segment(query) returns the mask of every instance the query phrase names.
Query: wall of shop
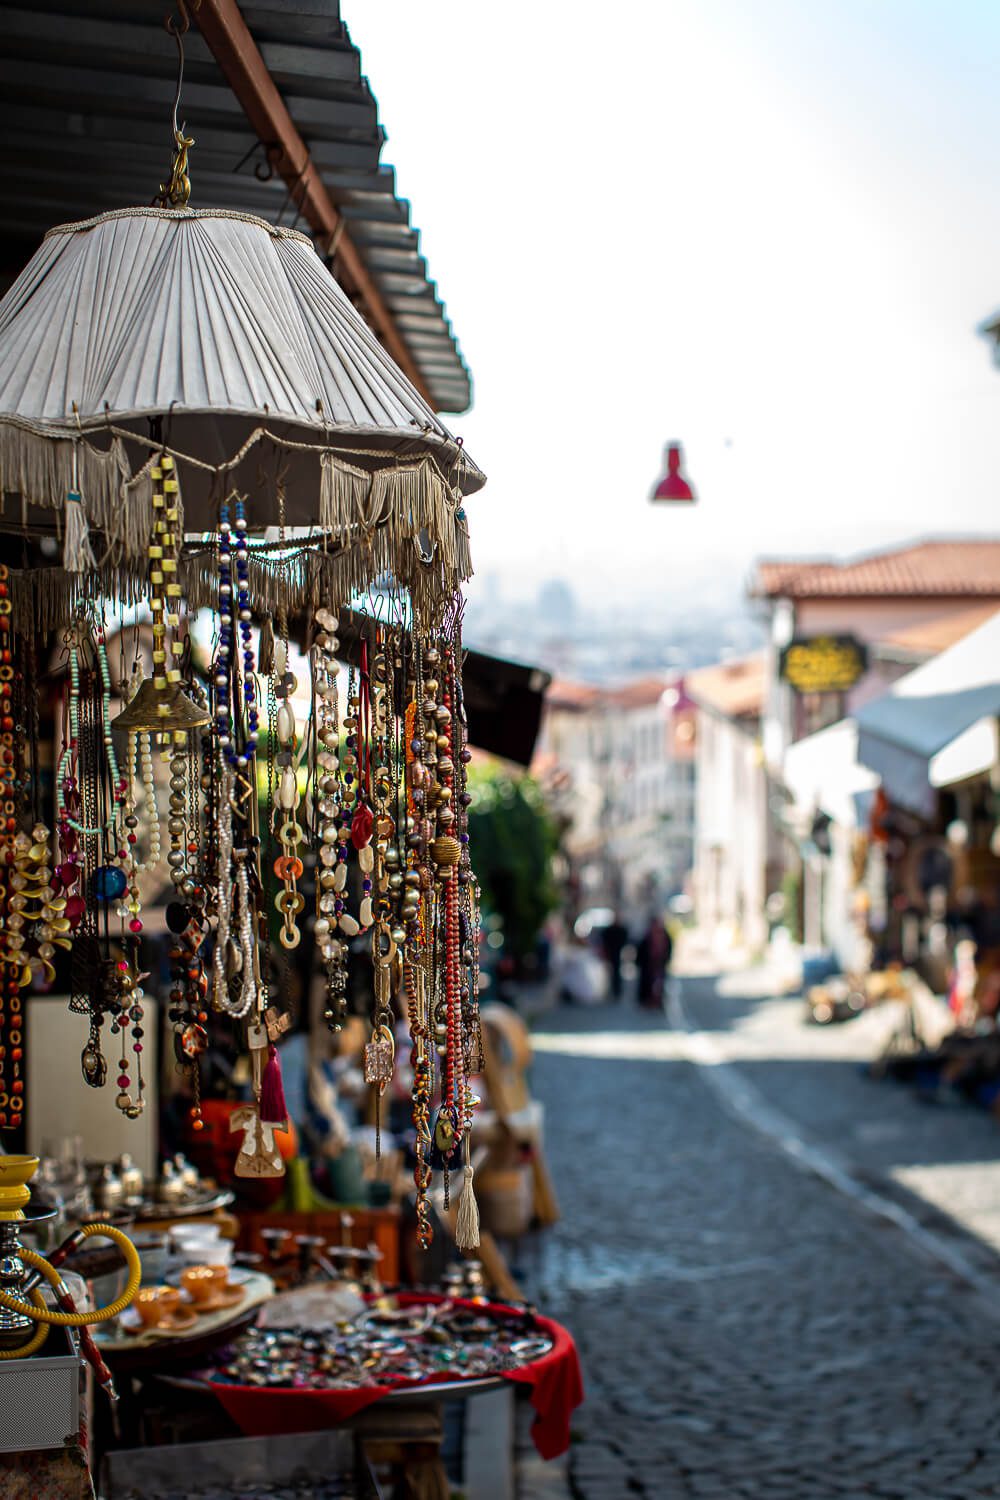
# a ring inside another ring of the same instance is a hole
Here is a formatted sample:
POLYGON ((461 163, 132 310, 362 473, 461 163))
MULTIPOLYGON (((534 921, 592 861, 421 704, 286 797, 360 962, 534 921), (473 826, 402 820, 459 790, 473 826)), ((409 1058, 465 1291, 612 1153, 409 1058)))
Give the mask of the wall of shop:
POLYGON ((815 599, 795 601, 796 633, 802 635, 837 633, 851 634, 868 643, 879 642, 917 628, 948 620, 969 610, 971 600, 962 598, 933 598, 923 599, 906 596, 888 596, 877 599, 815 599))
POLYGON ((767 783, 756 731, 709 710, 698 709, 695 791, 695 840, 693 886, 696 918, 702 930, 721 941, 757 949, 766 943, 767 783))

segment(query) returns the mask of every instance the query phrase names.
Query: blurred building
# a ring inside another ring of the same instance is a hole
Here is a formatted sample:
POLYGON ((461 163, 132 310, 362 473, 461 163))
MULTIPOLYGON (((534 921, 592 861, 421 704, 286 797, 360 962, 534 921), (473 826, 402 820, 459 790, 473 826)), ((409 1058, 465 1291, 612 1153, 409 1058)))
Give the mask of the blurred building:
POLYGON ((696 747, 694 839, 692 891, 697 924, 721 946, 759 947, 767 937, 766 906, 769 858, 768 781, 760 742, 767 688, 767 660, 763 652, 700 669, 688 675, 685 685, 696 715, 694 740, 696 747))
MULTIPOLYGON (((784 886, 797 888, 797 910, 789 915, 808 945, 832 949, 845 968, 863 968, 871 951, 913 960, 919 950, 928 912, 914 896, 921 886, 911 880, 905 898, 890 867, 918 844, 925 854, 925 875, 948 861, 940 822, 961 803, 961 794, 938 795, 950 782, 933 780, 929 756, 911 755, 907 724, 920 744, 949 746, 951 716, 977 706, 962 699, 963 674, 982 679, 986 625, 1000 610, 1000 538, 929 541, 848 563, 772 562, 761 564, 753 591, 768 613, 769 639, 762 748, 770 784, 769 815, 784 886), (920 686, 922 665, 939 658, 946 674, 936 678, 945 696, 917 713, 906 702, 920 686), (872 723, 884 730, 881 758, 874 746, 872 723), (950 671, 953 691, 945 692, 950 671)), ((974 729, 956 719, 955 735, 974 729)))
POLYGON ((659 906, 683 890, 693 862, 695 783, 695 710, 682 681, 652 675, 608 689, 556 678, 547 692, 542 728, 533 769, 563 830, 562 848, 570 868, 569 883, 577 909, 600 905, 623 905, 631 913, 659 906))
POLYGON ((865 968, 870 955, 882 963, 896 959, 919 966, 936 987, 944 988, 958 942, 969 939, 976 947, 981 976, 1000 973, 1000 617, 999 610, 988 621, 894 683, 887 693, 863 706, 855 716, 794 744, 786 755, 785 774, 803 834, 802 857, 807 872, 806 921, 846 968, 865 968))
POLYGON ((780 781, 785 750, 797 740, 838 721, 882 693, 910 669, 983 623, 1000 605, 1000 536, 961 540, 931 540, 846 562, 795 560, 761 562, 750 595, 760 601, 768 624, 767 685, 762 744, 768 768, 780 781))

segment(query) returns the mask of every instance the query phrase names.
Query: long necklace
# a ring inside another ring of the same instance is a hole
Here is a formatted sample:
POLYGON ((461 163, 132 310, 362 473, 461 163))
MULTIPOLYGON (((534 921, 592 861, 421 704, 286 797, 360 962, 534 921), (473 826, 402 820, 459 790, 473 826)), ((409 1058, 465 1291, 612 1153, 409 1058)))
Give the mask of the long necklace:
POLYGON ((11 658, 10 628, 9 573, 6 566, 0 566, 0 599, 5 607, 0 617, 3 622, 0 667, 0 794, 3 819, 2 830, 2 884, 0 890, 2 965, 3 998, 0 1013, 0 1128, 16 1128, 22 1122, 24 1085, 20 1070, 23 1057, 20 1009, 20 967, 19 952, 22 942, 17 926, 10 926, 16 915, 15 859, 16 807, 13 794, 16 771, 14 745, 14 670, 11 658))
POLYGON ((347 945, 336 934, 338 880, 346 884, 346 845, 344 865, 339 863, 338 822, 342 812, 338 754, 340 738, 336 621, 330 612, 322 608, 316 612, 312 650, 314 763, 313 834, 317 854, 315 938, 325 967, 327 996, 323 1017, 331 1031, 340 1031, 346 1017, 347 967, 347 945))
MULTIPOLYGON (((349 940, 360 932, 360 923, 347 909, 348 855, 353 841, 352 834, 356 814, 362 809, 360 794, 360 694, 356 684, 356 675, 353 666, 348 673, 347 705, 348 711, 344 718, 343 748, 340 757, 340 829, 335 830, 337 857, 334 887, 335 892, 334 911, 340 933, 349 940)), ((370 874, 370 851, 366 844, 364 857, 359 849, 359 863, 367 879, 370 874)), ((324 826, 323 837, 325 842, 330 835, 328 826, 324 826)))
MULTIPOLYGON (((299 795, 296 767, 296 726, 289 683, 283 679, 275 684, 273 695, 277 704, 274 716, 274 740, 277 744, 277 762, 278 776, 272 820, 272 832, 276 835, 280 851, 273 865, 274 874, 282 884, 274 901, 282 922, 278 935, 280 944, 287 952, 299 947, 300 937, 297 920, 306 903, 298 888, 298 882, 304 871, 298 849, 304 835, 297 818, 299 795)), ((282 655, 287 663, 287 637, 282 655)))
POLYGON ((432 1147, 430 1104, 433 1088, 432 1051, 427 1012, 427 917, 424 904, 422 852, 424 845, 419 823, 415 793, 424 786, 425 774, 422 758, 423 740, 416 735, 422 691, 418 636, 413 634, 414 693, 406 707, 404 725, 404 753, 406 773, 407 849, 404 899, 402 913, 407 935, 404 957, 404 978, 411 1043, 412 1095, 415 1163, 413 1172, 418 1245, 426 1250, 434 1240, 430 1218, 429 1195, 432 1173, 429 1158, 432 1147))
POLYGON ((257 995, 256 910, 250 868, 256 852, 253 812, 256 797, 255 760, 260 725, 252 643, 245 505, 241 497, 233 496, 233 522, 229 501, 222 502, 219 525, 219 640, 213 669, 215 735, 224 760, 215 798, 218 839, 218 915, 214 964, 214 1001, 216 1008, 238 1019, 248 1017, 257 995), (237 635, 241 643, 242 660, 237 657, 237 635))
POLYGON ((250 608, 248 551, 244 500, 237 495, 234 499, 234 522, 230 522, 230 502, 222 502, 219 521, 220 632, 215 667, 215 716, 218 738, 230 766, 246 771, 257 749, 259 721, 252 643, 252 613, 250 608), (231 716, 230 701, 239 689, 240 679, 246 720, 245 737, 241 733, 242 727, 231 716), (236 629, 242 642, 243 672, 239 672, 236 661, 236 629), (235 566, 235 601, 234 590, 233 562, 235 566))
MULTIPOLYGON (((479 1003, 480 896, 471 863, 469 831, 469 808, 473 799, 468 789, 468 767, 473 755, 468 744, 468 727, 460 678, 456 673, 455 684, 457 710, 454 719, 456 809, 457 827, 461 853, 458 875, 461 899, 460 912, 462 951, 462 984, 460 992, 463 1029, 463 1056, 467 1078, 481 1073, 484 1065, 479 1003)), ((461 657, 460 639, 456 644, 456 657, 461 657)))
POLYGON ((364 1057, 365 1081, 376 1088, 376 1160, 381 1155, 380 1100, 392 1078, 395 1055, 393 1024, 393 1002, 398 985, 401 960, 393 927, 390 893, 391 867, 389 855, 397 856, 392 840, 396 828, 391 813, 393 790, 388 762, 389 724, 393 705, 391 663, 382 632, 377 633, 371 679, 371 732, 368 750, 369 794, 372 800, 374 857, 371 879, 365 880, 361 908, 362 922, 373 927, 371 951, 374 977, 374 1006, 371 1041, 366 1045, 364 1057))
MULTIPOLYGON (((446 1113, 453 1125, 455 1145, 464 1132, 465 1118, 464 1076, 461 1041, 460 982, 460 930, 457 870, 461 848, 452 831, 455 815, 452 806, 454 765, 451 756, 451 720, 450 658, 440 663, 443 679, 442 697, 433 714, 437 726, 438 770, 439 782, 437 816, 437 831, 432 850, 443 900, 444 914, 443 942, 446 1044, 441 1113, 446 1113)), ((443 1149, 446 1159, 451 1153, 443 1149)))

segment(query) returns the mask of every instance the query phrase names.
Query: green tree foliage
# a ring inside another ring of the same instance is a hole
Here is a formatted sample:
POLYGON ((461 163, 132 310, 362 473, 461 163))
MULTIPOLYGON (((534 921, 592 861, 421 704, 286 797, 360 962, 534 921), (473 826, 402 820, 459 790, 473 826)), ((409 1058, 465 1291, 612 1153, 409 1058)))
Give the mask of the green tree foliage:
POLYGON ((559 836, 536 783, 528 776, 497 767, 470 767, 469 788, 473 798, 469 813, 469 830, 473 867, 482 890, 484 910, 502 917, 508 953, 519 962, 532 952, 545 919, 557 904, 558 895, 550 866, 559 836))

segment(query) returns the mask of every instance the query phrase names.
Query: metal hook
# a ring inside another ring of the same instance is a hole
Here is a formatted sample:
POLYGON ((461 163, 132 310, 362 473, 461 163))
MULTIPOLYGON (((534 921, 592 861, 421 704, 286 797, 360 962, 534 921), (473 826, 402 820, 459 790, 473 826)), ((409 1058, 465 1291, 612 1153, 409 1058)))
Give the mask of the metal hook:
MULTIPOLYGON (((261 182, 270 182, 277 174, 282 155, 281 147, 276 144, 269 144, 264 147, 265 153, 265 162, 258 161, 254 167, 254 175, 261 182)), ((252 150, 258 149, 263 143, 257 142, 252 150)))
MULTIPOLYGON (((191 185, 188 173, 188 152, 195 143, 193 138, 186 137, 186 123, 179 125, 178 114, 183 86, 185 57, 183 38, 190 28, 190 15, 185 0, 176 0, 180 22, 171 13, 165 18, 164 25, 167 32, 176 41, 178 52, 177 80, 172 113, 172 132, 174 144, 174 155, 169 183, 160 185, 160 196, 156 201, 165 207, 186 207, 190 196, 191 185)), ((196 7, 200 0, 192 0, 196 7)))
POLYGON ((166 31, 175 39, 178 50, 178 66, 177 81, 172 116, 172 124, 175 140, 179 134, 178 112, 183 84, 185 56, 183 38, 190 28, 190 17, 184 0, 176 0, 181 19, 179 25, 172 13, 167 16, 164 23, 166 31))

